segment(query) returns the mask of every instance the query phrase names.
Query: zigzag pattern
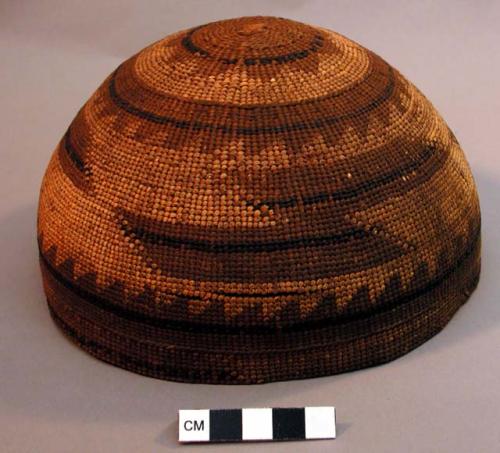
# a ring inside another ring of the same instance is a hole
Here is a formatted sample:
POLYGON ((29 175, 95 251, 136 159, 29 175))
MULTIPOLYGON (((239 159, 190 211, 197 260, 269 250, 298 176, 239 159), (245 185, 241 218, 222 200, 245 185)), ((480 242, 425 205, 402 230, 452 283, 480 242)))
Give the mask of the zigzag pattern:
POLYGON ((384 283, 381 291, 374 297, 370 297, 370 285, 365 284, 355 290, 343 308, 336 304, 335 290, 328 294, 250 294, 230 295, 222 293, 214 294, 211 299, 199 295, 167 294, 159 294, 147 286, 138 294, 131 294, 126 291, 124 282, 116 281, 104 288, 97 284, 97 275, 94 271, 79 276, 74 273, 74 260, 70 258, 58 263, 56 244, 43 251, 43 237, 39 238, 41 257, 46 266, 57 280, 86 299, 95 301, 98 305, 118 314, 127 313, 140 319, 142 315, 156 325, 161 324, 163 319, 169 326, 180 320, 186 321, 180 326, 185 327, 191 323, 199 328, 205 324, 211 325, 211 320, 219 322, 224 319, 224 324, 216 324, 218 328, 258 326, 263 331, 300 325, 309 326, 311 322, 321 325, 326 325, 353 317, 370 315, 375 312, 406 303, 430 290, 443 281, 444 278, 460 266, 473 250, 479 238, 479 226, 471 225, 471 233, 469 238, 456 237, 437 254, 432 267, 439 270, 434 276, 429 273, 429 264, 425 261, 420 261, 416 266, 411 278, 407 284, 403 284, 401 276, 397 273, 392 274, 384 283), (250 300, 238 312, 230 311, 234 296, 250 300), (314 307, 305 313, 301 306, 304 298, 316 300, 314 307), (159 306, 154 301, 163 300, 169 301, 159 306), (281 320, 295 320, 289 326, 281 320), (273 310, 269 313, 270 303, 265 301, 270 299, 273 310), (274 306, 278 297, 280 302, 278 307, 274 306))

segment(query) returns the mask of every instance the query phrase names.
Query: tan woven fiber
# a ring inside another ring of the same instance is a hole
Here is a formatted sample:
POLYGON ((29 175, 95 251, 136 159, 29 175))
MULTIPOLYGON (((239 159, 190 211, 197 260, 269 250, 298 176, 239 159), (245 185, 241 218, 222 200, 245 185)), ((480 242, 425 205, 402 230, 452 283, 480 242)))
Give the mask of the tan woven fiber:
POLYGON ((211 383, 256 383, 328 375, 382 363, 407 353, 441 330, 477 285, 480 269, 480 209, 473 178, 457 139, 427 99, 395 69, 377 55, 335 32, 278 17, 247 17, 205 24, 164 38, 122 63, 104 82, 79 111, 52 156, 42 184, 38 217, 38 235, 41 267, 48 304, 54 320, 71 339, 99 359, 142 374, 170 380, 211 383))

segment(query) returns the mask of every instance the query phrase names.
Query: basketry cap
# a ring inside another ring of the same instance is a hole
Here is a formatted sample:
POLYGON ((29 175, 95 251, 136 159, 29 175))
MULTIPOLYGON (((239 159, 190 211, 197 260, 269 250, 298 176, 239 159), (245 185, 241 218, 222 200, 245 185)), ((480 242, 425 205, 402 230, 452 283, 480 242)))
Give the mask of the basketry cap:
POLYGON ((332 31, 274 17, 245 17, 206 24, 168 36, 125 61, 108 77, 77 114, 53 154, 42 183, 38 220, 38 239, 45 292, 53 319, 69 337, 96 357, 135 372, 171 380, 214 383, 254 383, 328 375, 387 362, 415 348, 442 329, 478 283, 480 267, 480 210, 473 178, 458 141, 428 100, 403 76, 376 54, 332 31))

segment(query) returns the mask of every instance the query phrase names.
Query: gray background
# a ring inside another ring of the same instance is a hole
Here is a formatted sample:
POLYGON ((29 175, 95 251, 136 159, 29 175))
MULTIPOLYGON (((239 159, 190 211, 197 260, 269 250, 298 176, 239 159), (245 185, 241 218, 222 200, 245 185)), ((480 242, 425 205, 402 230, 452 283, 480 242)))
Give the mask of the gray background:
POLYGON ((67 452, 210 451, 256 451, 421 452, 500 452, 500 301, 500 229, 500 165, 498 137, 500 125, 500 2, 488 1, 284 1, 70 1, 44 1, 0 0, 0 335, 0 449, 4 452, 67 452), (69 343, 51 323, 42 291, 35 239, 35 214, 40 181, 52 151, 77 110, 110 72, 124 59, 147 44, 177 30, 221 18, 258 14, 283 16, 333 29, 367 46, 398 68, 428 96, 455 132, 467 154, 480 191, 483 220, 483 271, 478 289, 441 334, 406 356, 387 365, 331 377, 254 386, 216 386, 173 383, 143 377, 99 362, 69 343), (338 438, 334 441, 213 446, 178 446, 176 416, 178 408, 285 406, 336 405, 338 412, 338 438))

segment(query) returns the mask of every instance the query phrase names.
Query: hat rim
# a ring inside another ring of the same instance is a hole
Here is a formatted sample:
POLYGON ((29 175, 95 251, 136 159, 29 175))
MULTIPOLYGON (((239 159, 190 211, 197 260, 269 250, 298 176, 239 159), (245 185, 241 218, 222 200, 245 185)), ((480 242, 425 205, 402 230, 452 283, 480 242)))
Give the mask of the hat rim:
POLYGON ((40 254, 40 263, 48 305, 53 320, 67 337, 96 358, 136 373, 160 379, 183 382, 214 384, 252 384, 326 376, 368 367, 391 361, 413 350, 441 331, 470 296, 478 284, 481 265, 481 239, 478 233, 460 263, 437 284, 412 299, 360 319, 355 319, 339 324, 295 332, 255 333, 213 333, 194 330, 181 332, 129 320, 96 306, 58 281, 40 254))

